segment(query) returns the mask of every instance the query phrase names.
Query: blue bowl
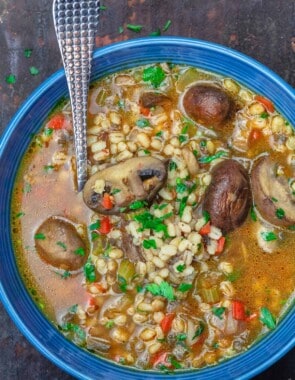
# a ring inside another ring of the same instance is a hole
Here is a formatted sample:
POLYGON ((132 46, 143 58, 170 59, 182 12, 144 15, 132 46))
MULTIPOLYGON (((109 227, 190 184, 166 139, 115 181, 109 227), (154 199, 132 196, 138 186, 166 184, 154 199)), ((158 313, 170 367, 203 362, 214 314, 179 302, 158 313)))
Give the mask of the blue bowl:
MULTIPOLYGON (((0 175, 1 181, 0 204, 0 249, 1 255, 0 278, 0 289, 1 299, 6 309, 20 330, 37 349, 55 364, 75 377, 83 379, 120 380, 124 377, 130 379, 166 379, 167 375, 154 372, 145 372, 117 365, 112 362, 96 357, 72 344, 57 331, 35 305, 25 287, 17 268, 11 241, 10 220, 10 204, 14 181, 18 167, 31 139, 31 134, 38 131, 51 110, 59 99, 68 95, 64 71, 60 70, 44 82, 26 101, 14 117, 4 133, 0 145, 0 175)), ((295 115, 294 111, 295 97, 294 90, 272 71, 250 58, 226 47, 198 40, 172 37, 158 37, 132 40, 108 46, 95 52, 92 79, 97 79, 105 75, 124 69, 144 64, 163 61, 187 64, 232 77, 254 91, 262 94, 273 101, 277 109, 288 119, 291 124, 295 126, 295 115)), ((251 347, 248 351, 218 365, 199 370, 177 372, 173 378, 186 380, 199 379, 245 379, 250 378, 267 368, 294 346, 295 340, 295 315, 293 307, 278 324, 277 328, 251 347)))

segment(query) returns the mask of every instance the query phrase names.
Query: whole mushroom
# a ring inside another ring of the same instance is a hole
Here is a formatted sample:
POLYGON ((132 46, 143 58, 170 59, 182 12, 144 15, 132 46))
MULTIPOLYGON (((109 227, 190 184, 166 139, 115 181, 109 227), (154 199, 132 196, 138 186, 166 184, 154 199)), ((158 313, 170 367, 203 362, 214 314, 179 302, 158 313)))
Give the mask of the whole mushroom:
POLYGON ((277 164, 268 156, 264 156, 256 162, 251 173, 251 177, 253 197, 256 207, 263 218, 271 224, 281 227, 288 227, 295 224, 295 198, 292 194, 287 179, 284 175, 277 175, 277 164))
POLYGON ((203 203, 203 210, 208 212, 210 216, 211 222, 214 226, 219 227, 224 233, 228 233, 241 225, 245 220, 249 212, 251 204, 251 193, 249 177, 245 168, 239 163, 232 159, 227 159, 214 166, 212 173, 212 180, 206 191, 203 203))
POLYGON ((96 173, 86 182, 83 192, 84 201, 87 206, 99 213, 106 214, 118 214, 122 212, 122 208, 127 208, 133 201, 145 201, 149 202, 155 197, 157 193, 163 186, 167 176, 167 172, 165 163, 159 159, 152 157, 136 157, 114 165, 96 173), (106 196, 111 199, 106 207, 105 198, 106 196))
POLYGON ((226 121, 230 113, 232 106, 231 99, 223 89, 213 84, 200 84, 196 83, 187 90, 183 98, 183 107, 188 116, 199 123, 208 126, 213 126, 217 127, 226 121))
POLYGON ((59 269, 71 271, 77 270, 83 266, 87 259, 87 251, 86 246, 82 238, 77 231, 76 226, 68 219, 57 216, 52 216, 43 222, 36 232, 35 237, 35 245, 37 252, 41 258, 43 260, 49 264, 59 269))

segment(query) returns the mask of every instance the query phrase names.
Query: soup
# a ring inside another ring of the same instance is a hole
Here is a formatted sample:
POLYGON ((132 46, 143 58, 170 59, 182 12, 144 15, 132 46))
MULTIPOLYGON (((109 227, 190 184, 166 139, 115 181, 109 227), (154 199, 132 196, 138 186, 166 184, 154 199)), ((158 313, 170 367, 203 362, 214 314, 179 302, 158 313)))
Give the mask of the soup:
POLYGON ((295 137, 292 127, 275 109, 271 101, 228 78, 187 66, 164 63, 134 68, 107 76, 91 86, 89 97, 87 138, 88 154, 88 180, 82 193, 76 192, 75 163, 70 105, 67 100, 61 102, 51 114, 41 131, 35 135, 24 157, 16 180, 12 202, 12 230, 15 252, 20 270, 29 292, 48 318, 69 340, 95 354, 125 365, 168 372, 180 369, 202 367, 215 364, 244 351, 267 332, 274 329, 293 300, 295 265, 294 254, 295 196, 295 137))

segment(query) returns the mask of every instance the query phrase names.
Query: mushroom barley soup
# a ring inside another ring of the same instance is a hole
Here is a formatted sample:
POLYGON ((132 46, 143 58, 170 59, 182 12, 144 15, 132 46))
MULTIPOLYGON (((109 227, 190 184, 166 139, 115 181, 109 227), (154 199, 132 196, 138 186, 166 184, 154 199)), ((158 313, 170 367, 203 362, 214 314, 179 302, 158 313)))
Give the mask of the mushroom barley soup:
POLYGON ((12 200, 12 227, 15 251, 23 278, 33 298, 46 315, 68 339, 91 352, 125 365, 167 371, 211 365, 245 350, 265 333, 276 328, 284 312, 292 304, 295 274, 295 137, 292 127, 275 109, 271 101, 250 91, 231 79, 190 67, 163 63, 140 67, 110 75, 93 84, 90 91, 87 138, 89 178, 82 193, 76 192, 75 163, 71 115, 68 100, 59 104, 50 116, 41 132, 34 136, 20 168, 12 200))

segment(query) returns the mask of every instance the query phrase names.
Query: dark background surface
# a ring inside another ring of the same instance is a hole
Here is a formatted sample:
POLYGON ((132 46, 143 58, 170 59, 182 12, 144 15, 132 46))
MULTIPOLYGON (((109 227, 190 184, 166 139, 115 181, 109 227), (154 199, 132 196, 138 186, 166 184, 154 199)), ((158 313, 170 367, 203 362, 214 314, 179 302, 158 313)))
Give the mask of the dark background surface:
MULTIPOLYGON (((267 65, 295 88, 295 0, 250 0, 246 1, 228 0, 101 0, 101 4, 108 8, 101 12, 97 47, 121 40, 145 36, 163 26, 169 18, 173 23, 165 34, 199 38, 219 43, 231 47, 244 53, 267 65), (144 25, 142 32, 138 34, 126 30, 120 35, 118 28, 128 23, 144 25)), ((32 91, 46 78, 62 66, 53 27, 51 8, 52 0, 0 0, 0 132, 2 133, 13 114, 32 91), (16 75, 16 82, 13 86, 6 83, 5 78, 10 74, 16 75), (31 76, 29 69, 32 65, 40 71, 37 75, 31 76), (28 48, 33 49, 31 57, 26 59, 23 51, 28 48)), ((73 379, 39 354, 18 331, 0 304, 0 379, 18 379, 67 380, 73 379)), ((255 380, 295 380, 295 349, 292 350, 283 359, 255 378, 255 380)))

